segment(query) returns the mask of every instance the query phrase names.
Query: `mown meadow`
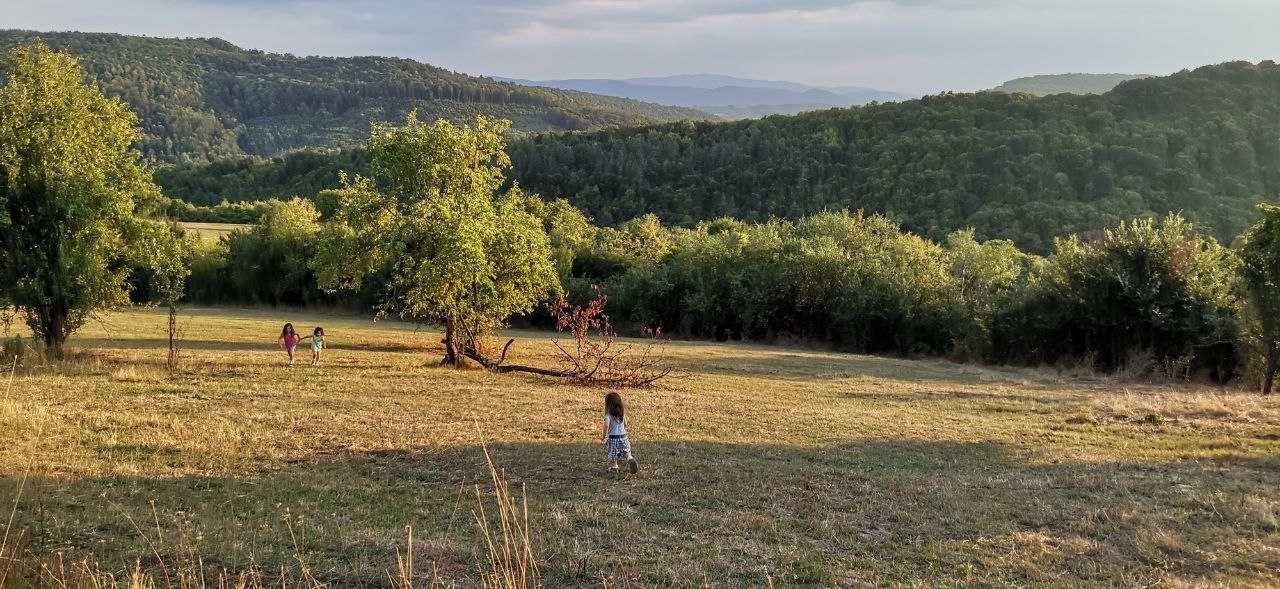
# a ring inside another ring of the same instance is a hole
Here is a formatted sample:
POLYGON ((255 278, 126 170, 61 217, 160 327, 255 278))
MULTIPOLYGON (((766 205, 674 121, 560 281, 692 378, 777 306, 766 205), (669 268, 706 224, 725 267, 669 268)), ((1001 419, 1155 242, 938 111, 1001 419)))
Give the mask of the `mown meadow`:
MULTIPOLYGON (((358 317, 279 310, 192 308, 180 312, 180 368, 166 371, 166 314, 144 309, 105 314, 68 340, 68 359, 14 369, 0 389, 0 498, 11 510, 1 584, 75 579, 82 560, 124 585, 139 567, 155 585, 215 586, 220 578, 289 585, 370 586, 401 584, 411 536, 413 584, 477 585, 491 566, 474 513, 494 515, 483 443, 517 496, 527 494, 530 547, 545 585, 1059 585, 1270 586, 1280 562, 1280 409, 1254 392, 1203 384, 1136 382, 1081 370, 1009 369, 743 344, 671 342, 666 349, 683 376, 624 393, 640 475, 616 476, 604 473, 599 435, 603 391, 538 377, 439 367, 440 331, 358 317), (274 340, 283 321, 326 327, 331 348, 319 367, 287 366, 274 340)), ((555 334, 511 330, 516 361, 549 363, 555 334)))

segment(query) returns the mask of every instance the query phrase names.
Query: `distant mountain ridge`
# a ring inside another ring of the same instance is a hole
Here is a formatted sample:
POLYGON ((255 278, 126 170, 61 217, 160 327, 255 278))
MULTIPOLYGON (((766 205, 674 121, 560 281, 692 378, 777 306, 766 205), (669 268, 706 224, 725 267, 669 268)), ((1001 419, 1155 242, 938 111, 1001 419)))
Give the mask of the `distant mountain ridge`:
POLYGON ((1067 73, 1065 74, 1052 74, 1023 77, 1007 81, 991 90, 995 92, 1014 93, 1020 92, 1041 96, 1060 94, 1103 94, 1110 91, 1125 81, 1154 77, 1147 74, 1107 74, 1067 73))
POLYGON ((177 39, 95 33, 0 30, 0 52, 19 44, 42 40, 56 50, 67 50, 77 58, 108 95, 119 97, 139 114, 144 137, 139 147, 148 158, 163 162, 209 161, 245 155, 274 155, 300 148, 335 148, 362 144, 373 122, 399 120, 411 109, 417 109, 422 118, 460 120, 482 115, 511 119, 517 133, 578 130, 713 118, 703 111, 559 89, 532 88, 454 72, 409 59, 385 57, 303 57, 245 49, 220 39, 177 39))
POLYGON ((495 79, 531 86, 573 90, 622 97, 649 102, 695 108, 729 119, 750 118, 772 114, 793 114, 807 110, 860 105, 872 102, 894 102, 910 97, 901 93, 858 86, 820 87, 785 81, 759 80, 712 74, 692 74, 622 79, 597 79, 593 78, 546 80, 534 80, 503 78, 495 79))

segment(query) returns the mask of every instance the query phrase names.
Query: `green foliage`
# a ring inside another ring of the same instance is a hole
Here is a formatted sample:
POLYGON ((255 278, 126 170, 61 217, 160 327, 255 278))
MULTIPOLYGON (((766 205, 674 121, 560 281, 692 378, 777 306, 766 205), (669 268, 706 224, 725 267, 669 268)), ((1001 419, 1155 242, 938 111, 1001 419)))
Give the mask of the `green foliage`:
POLYGON ((558 286, 550 245, 542 220, 529 213, 521 194, 498 195, 508 163, 503 135, 508 123, 477 117, 473 124, 457 126, 441 119, 426 125, 410 113, 401 127, 376 125, 368 143, 374 177, 352 179, 337 193, 335 211, 324 227, 315 266, 323 289, 359 289, 367 276, 386 276, 378 311, 414 320, 435 322, 446 326, 446 363, 461 362, 459 338, 471 338, 501 325, 511 314, 529 311, 558 286))
MULTIPOLYGON (((401 119, 411 108, 430 116, 462 121, 481 114, 515 119, 518 129, 526 132, 583 129, 708 117, 699 111, 576 92, 519 86, 460 74, 407 59, 376 57, 302 57, 242 49, 220 39, 167 39, 93 33, 41 33, 11 30, 0 32, 0 50, 39 39, 79 57, 108 96, 119 97, 140 114, 144 134, 140 145, 145 156, 154 160, 179 163, 202 162, 248 154, 270 156, 300 148, 357 145, 367 137, 371 122, 401 119)), ((220 194, 206 204, 217 202, 230 194, 220 194)))
POLYGON ((1241 261, 1241 275, 1246 297, 1246 329, 1253 359, 1258 365, 1263 394, 1270 394, 1280 363, 1280 207, 1264 203, 1259 205, 1261 219, 1243 234, 1238 245, 1241 261))
POLYGON ((578 252, 585 249, 592 241, 598 229, 591 222, 582 212, 563 199, 556 199, 548 202, 535 195, 528 195, 515 186, 506 196, 514 202, 519 202, 527 212, 542 221, 544 230, 548 237, 556 269, 562 281, 570 276, 578 252))
MULTIPOLYGON (((317 246, 317 235, 320 229, 318 212, 310 200, 294 199, 289 201, 279 202, 268 208, 260 222, 248 231, 240 230, 232 232, 226 240, 229 260, 229 276, 241 298, 251 302, 298 304, 314 303, 317 293, 310 263, 317 246)), ((216 267, 214 259, 207 258, 201 262, 210 270, 216 267)))
POLYGON ((665 230, 651 218, 600 231, 592 248, 594 258, 584 257, 577 280, 603 283, 609 295, 614 316, 635 325, 660 326, 667 332, 720 339, 785 337, 829 342, 843 349, 871 352, 914 353, 947 353, 960 316, 949 297, 951 281, 946 253, 940 246, 901 231, 884 217, 826 213, 794 222, 780 221, 751 225, 727 219, 701 224, 693 230, 665 230))
MULTIPOLYGON (((911 232, 941 243, 952 232, 972 227, 978 240, 1008 240, 1029 253, 1048 254, 1058 236, 1104 230, 1130 218, 1180 213, 1225 243, 1251 224, 1259 197, 1280 194, 1280 65, 1264 63, 1226 63, 1164 77, 1128 81, 1102 96, 1062 95, 1038 98, 1023 94, 946 94, 909 101, 728 123, 682 123, 522 138, 511 143, 512 177, 529 192, 563 196, 599 224, 609 227, 651 212, 665 223, 691 227, 702 221, 727 216, 759 223, 774 217, 795 219, 833 210, 865 210, 891 217, 911 232)), ((367 156, 358 150, 336 154, 304 154, 271 161, 174 168, 157 176, 170 196, 201 202, 316 194, 316 185, 334 181, 338 168, 361 174, 367 156)))
POLYGON ((131 270, 128 283, 130 301, 174 308, 184 298, 198 241, 194 236, 187 236, 176 223, 152 222, 142 224, 128 260, 131 270))
MULTIPOLYGON (((206 303, 214 303, 247 299, 253 296, 242 296, 232 278, 229 247, 225 239, 215 242, 209 241, 196 243, 193 249, 190 267, 190 275, 186 289, 187 296, 190 300, 206 303)), ((238 248, 243 253, 246 248, 238 248)))
POLYGON ((972 229, 950 234, 945 243, 951 281, 951 296, 960 313, 960 329, 956 336, 953 355, 967 359, 981 359, 990 356, 991 329, 997 312, 1011 304, 1026 286, 1028 276, 1043 263, 1043 259, 1021 252, 1011 242, 1002 240, 978 242, 972 229))
POLYGON ((0 90, 0 212, 0 288, 26 314, 30 327, 56 355, 69 335, 81 326, 93 313, 128 301, 126 284, 132 264, 145 264, 161 257, 155 249, 165 238, 168 229, 139 215, 159 203, 158 191, 130 147, 140 136, 135 117, 121 101, 104 97, 98 89, 88 84, 75 59, 38 43, 12 49, 5 65, 9 80, 0 90))
POLYGON ((210 223, 255 224, 259 222, 268 210, 282 202, 276 199, 261 201, 231 203, 224 201, 213 206, 199 206, 175 199, 168 199, 164 211, 169 218, 177 221, 210 223))
MULTIPOLYGON (((960 359, 1023 363, 1084 359, 1107 371, 1207 373, 1220 380, 1231 379, 1236 362, 1237 334, 1236 256, 1180 218, 1135 221, 1098 235, 1063 239, 1048 259, 1025 253, 1006 241, 978 241, 972 231, 955 232, 939 245, 904 231, 886 217, 833 213, 754 224, 724 217, 689 229, 664 226, 652 215, 609 228, 594 228, 564 201, 543 202, 516 189, 487 199, 479 196, 497 184, 498 155, 462 159, 489 163, 473 183, 456 179, 476 172, 468 166, 436 165, 412 154, 449 152, 432 146, 460 139, 412 120, 409 130, 383 140, 396 147, 383 173, 430 171, 414 181, 424 186, 489 186, 480 190, 423 190, 419 199, 412 184, 357 178, 333 194, 335 211, 316 236, 316 266, 323 287, 349 291, 334 301, 447 325, 452 312, 459 338, 500 325, 508 315, 527 313, 555 287, 553 258, 560 266, 560 283, 576 302, 594 298, 596 284, 608 295, 609 312, 619 327, 640 333, 647 327, 686 337, 823 343, 844 350, 871 353, 949 355, 960 359)), ((257 266, 250 248, 219 249, 205 245, 193 261, 192 297, 213 296, 229 269, 257 266)), ((307 201, 294 201, 308 212, 300 226, 308 227, 315 214, 307 201)), ((306 244, 284 248, 307 251, 306 244)))
POLYGON ((247 156, 219 160, 206 165, 172 165, 159 168, 155 173, 155 181, 168 195, 192 204, 209 206, 224 202, 254 201, 269 198, 287 198, 297 195, 315 196, 323 190, 337 187, 340 171, 367 173, 369 166, 368 153, 361 148, 339 151, 304 150, 269 159, 247 156))
MULTIPOLYGON (((996 335, 996 359, 1008 361, 1052 362, 1064 357, 1093 357, 1101 369, 1121 368, 1130 354, 1149 351, 1152 358, 1161 364, 1190 356, 1221 379, 1229 378, 1235 367, 1237 334, 1236 255, 1210 238, 1198 233, 1190 223, 1175 215, 1161 221, 1139 220, 1122 224, 1092 240, 1074 236, 1057 241, 1054 254, 1033 279, 1022 300, 1003 309, 996 335)), ((1127 367, 1138 371, 1146 367, 1127 367)))
POLYGON ((898 220, 905 229, 939 242, 955 230, 973 227, 980 240, 1009 240, 1028 252, 1049 253, 1055 237, 1112 227, 1129 218, 1180 212, 1224 242, 1248 225, 1259 196, 1280 194, 1280 65, 1264 62, 1223 64, 1164 77, 1128 81, 1103 96, 1062 95, 1038 98, 1023 94, 946 94, 909 101, 728 123, 687 123, 535 137, 512 143, 513 176, 529 191, 562 195, 604 225, 652 212, 665 222, 690 227, 701 220, 727 216, 759 222, 775 216, 795 218, 832 210, 868 210, 898 220))

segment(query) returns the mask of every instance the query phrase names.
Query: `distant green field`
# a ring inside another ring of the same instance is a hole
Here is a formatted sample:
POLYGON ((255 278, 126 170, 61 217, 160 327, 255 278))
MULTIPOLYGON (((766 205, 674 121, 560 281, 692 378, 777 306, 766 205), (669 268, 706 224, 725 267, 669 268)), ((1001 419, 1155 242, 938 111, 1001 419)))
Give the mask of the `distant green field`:
POLYGON ((249 227, 245 224, 219 223, 178 222, 179 226, 188 231, 197 234, 202 241, 215 241, 237 229, 249 227))

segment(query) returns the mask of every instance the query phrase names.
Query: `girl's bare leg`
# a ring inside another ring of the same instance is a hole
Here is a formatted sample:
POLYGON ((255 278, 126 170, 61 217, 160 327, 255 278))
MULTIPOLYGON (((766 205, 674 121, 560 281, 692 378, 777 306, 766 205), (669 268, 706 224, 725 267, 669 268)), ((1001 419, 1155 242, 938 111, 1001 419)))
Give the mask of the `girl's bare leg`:
POLYGON ((287 350, 288 356, 288 365, 291 366, 294 364, 294 351, 293 349, 289 349, 287 350))

